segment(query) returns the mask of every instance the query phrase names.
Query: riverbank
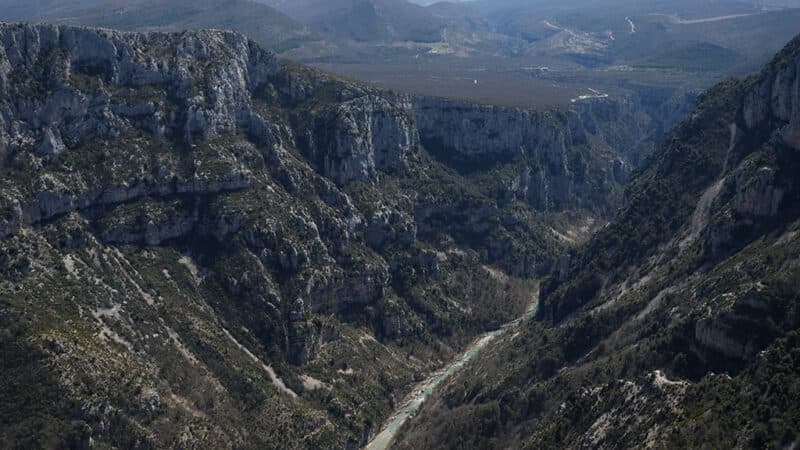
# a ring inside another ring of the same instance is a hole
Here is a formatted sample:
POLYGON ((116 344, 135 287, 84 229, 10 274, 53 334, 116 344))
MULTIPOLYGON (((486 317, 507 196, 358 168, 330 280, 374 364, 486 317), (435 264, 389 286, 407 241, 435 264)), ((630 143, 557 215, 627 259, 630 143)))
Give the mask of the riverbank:
POLYGON ((416 414, 429 396, 441 383, 456 373, 469 362, 475 358, 490 342, 514 329, 521 323, 535 316, 539 305, 538 285, 533 295, 534 299, 522 316, 504 325, 496 330, 485 333, 470 344, 459 356, 446 366, 432 374, 415 387, 392 416, 386 421, 381 431, 367 445, 363 450, 383 450, 388 449, 394 438, 405 423, 416 414))

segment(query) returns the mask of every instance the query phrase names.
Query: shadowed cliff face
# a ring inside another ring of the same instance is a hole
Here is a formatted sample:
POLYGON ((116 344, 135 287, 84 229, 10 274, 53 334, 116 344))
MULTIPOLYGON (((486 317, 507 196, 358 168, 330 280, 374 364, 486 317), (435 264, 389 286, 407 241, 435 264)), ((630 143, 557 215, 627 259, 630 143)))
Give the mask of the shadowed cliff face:
MULTIPOLYGON (((415 116, 421 142, 435 158, 463 173, 486 170, 512 162, 517 167, 515 176, 505 189, 505 199, 522 201, 541 211, 589 209, 604 217, 612 216, 621 203, 620 186, 624 185, 630 175, 652 152, 652 147, 659 142, 664 128, 669 128, 680 117, 680 112, 658 111, 644 104, 645 100, 633 95, 628 97, 595 99, 576 103, 570 109, 542 111, 482 105, 435 98, 414 98, 415 116)), ((674 101, 685 106, 692 102, 688 97, 674 101)), ((657 100, 657 104, 665 108, 669 101, 657 100)))
POLYGON ((799 442, 796 427, 800 414, 794 400, 800 391, 798 381, 799 312, 800 198, 796 141, 800 52, 800 38, 794 39, 755 77, 722 83, 701 96, 696 109, 677 126, 670 137, 626 188, 626 200, 617 217, 583 246, 562 258, 543 284, 539 314, 520 335, 490 345, 482 358, 453 379, 405 431, 398 447, 485 448, 543 448, 566 447, 606 448, 667 447, 790 447, 799 442))
POLYGON ((530 302, 531 276, 546 272, 560 252, 580 241, 616 207, 628 165, 625 153, 587 137, 601 135, 571 113, 549 113, 451 104, 374 89, 282 61, 237 33, 218 31, 140 34, 61 26, 1 24, 0 31, 0 318, 5 324, 2 344, 13 362, 3 372, 11 381, 0 388, 3 444, 29 446, 87 445, 92 441, 120 447, 358 447, 366 441, 415 382, 445 362, 474 337, 518 317, 530 302), (57 399, 43 395, 29 402, 30 390, 58 392, 57 399), (507 119, 519 125, 501 129, 507 119))

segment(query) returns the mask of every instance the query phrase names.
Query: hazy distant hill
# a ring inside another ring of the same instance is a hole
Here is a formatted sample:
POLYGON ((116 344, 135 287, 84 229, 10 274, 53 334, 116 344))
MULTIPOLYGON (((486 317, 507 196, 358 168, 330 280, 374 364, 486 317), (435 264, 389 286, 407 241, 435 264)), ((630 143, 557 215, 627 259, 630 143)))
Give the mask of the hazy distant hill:
POLYGON ((732 75, 742 75, 757 69, 800 29, 800 5, 798 0, 753 1, 727 0, 481 0, 465 2, 418 0, 181 0, 35 0, 25 3, 15 0, 0 0, 0 20, 33 20, 108 27, 129 30, 175 30, 205 28, 236 29, 291 60, 318 65, 342 75, 412 92, 518 105, 520 98, 537 99, 534 104, 568 103, 577 91, 622 89, 647 90, 653 85, 686 91, 704 88, 732 75))
POLYGON ((319 30, 337 36, 362 41, 389 41, 393 40, 423 42, 432 42, 440 40, 443 22, 421 6, 410 3, 404 0, 259 0, 279 9, 295 19, 319 30))
POLYGON ((168 2, 161 0, 58 0, 37 0, 25 3, 14 0, 0 0, 0 20, 27 20, 56 21, 74 24, 98 26, 127 30, 157 30, 170 31, 186 29, 213 28, 230 29, 242 32, 263 45, 279 50, 297 45, 301 41, 309 39, 312 33, 305 27, 277 10, 267 5, 247 0, 173 0, 168 2))
POLYGON ((408 0, 412 3, 418 4, 424 6, 429 6, 435 4, 442 4, 449 3, 453 4, 458 3, 469 3, 475 0, 417 0, 408 0))

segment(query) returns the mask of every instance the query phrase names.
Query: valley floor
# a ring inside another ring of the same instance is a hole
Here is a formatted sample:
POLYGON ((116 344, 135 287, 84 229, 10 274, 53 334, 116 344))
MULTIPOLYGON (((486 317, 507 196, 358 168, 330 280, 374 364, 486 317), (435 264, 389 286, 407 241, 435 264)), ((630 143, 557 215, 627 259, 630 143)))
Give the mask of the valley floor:
POLYGON ((379 434, 373 438, 364 450, 383 450, 388 449, 394 438, 408 420, 412 419, 435 389, 444 382, 460 371, 470 362, 480 355, 481 351, 489 344, 498 338, 504 336, 517 329, 520 324, 534 317, 538 310, 539 300, 538 285, 534 292, 533 301, 522 316, 504 325, 496 330, 486 333, 475 340, 455 359, 449 364, 433 373, 415 387, 392 416, 387 421, 379 434))

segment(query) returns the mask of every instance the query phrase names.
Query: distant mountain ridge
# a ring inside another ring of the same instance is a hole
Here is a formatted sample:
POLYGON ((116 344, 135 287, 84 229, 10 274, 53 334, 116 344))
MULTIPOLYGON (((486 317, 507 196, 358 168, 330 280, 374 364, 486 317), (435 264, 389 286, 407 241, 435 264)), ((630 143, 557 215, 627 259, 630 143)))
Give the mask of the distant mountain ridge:
POLYGON ((313 38, 310 30, 282 13, 262 3, 246 0, 79 0, 52 1, 44 0, 21 3, 15 0, 0 0, 0 19, 15 20, 54 21, 77 25, 99 26, 124 30, 174 31, 206 28, 229 29, 243 33, 265 46, 281 51, 313 38))
POLYGON ((285 1, 261 0, 266 2, 297 20, 322 32, 359 41, 404 41, 435 42, 441 40, 441 34, 444 24, 435 18, 424 8, 404 0, 301 0, 285 1))

